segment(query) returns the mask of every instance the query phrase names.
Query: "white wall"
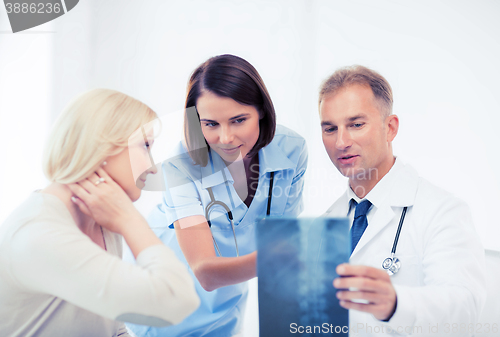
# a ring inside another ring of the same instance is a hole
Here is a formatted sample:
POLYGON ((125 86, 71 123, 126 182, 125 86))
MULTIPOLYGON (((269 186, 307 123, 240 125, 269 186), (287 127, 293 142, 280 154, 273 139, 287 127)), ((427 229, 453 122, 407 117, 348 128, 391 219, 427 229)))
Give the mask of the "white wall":
POLYGON ((52 61, 54 57, 53 44, 55 33, 51 24, 47 24, 35 33, 26 33, 12 34, 6 13, 2 5, 0 11, 0 224, 13 209, 32 191, 44 185, 46 181, 42 173, 41 164, 43 142, 47 135, 47 130, 51 122, 50 114, 53 96, 53 88, 52 81, 54 72, 52 61))

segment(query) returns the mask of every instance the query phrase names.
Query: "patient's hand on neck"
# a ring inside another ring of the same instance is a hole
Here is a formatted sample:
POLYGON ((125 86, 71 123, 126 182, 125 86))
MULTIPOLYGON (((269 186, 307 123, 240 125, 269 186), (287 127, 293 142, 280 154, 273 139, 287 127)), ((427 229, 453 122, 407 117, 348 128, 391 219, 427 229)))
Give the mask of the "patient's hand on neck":
POLYGON ((97 225, 93 218, 83 213, 76 204, 71 201, 73 194, 66 185, 58 183, 52 183, 39 192, 52 195, 56 197, 63 202, 66 207, 70 213, 73 219, 78 227, 84 234, 88 236, 97 244, 104 248, 101 230, 99 225, 97 225))

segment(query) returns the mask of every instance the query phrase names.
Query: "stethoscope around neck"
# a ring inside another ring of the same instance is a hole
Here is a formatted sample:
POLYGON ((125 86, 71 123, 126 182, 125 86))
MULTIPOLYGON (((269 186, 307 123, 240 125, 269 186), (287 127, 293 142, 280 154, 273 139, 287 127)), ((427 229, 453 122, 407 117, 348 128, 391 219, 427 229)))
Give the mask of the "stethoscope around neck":
MULTIPOLYGON (((208 223, 211 233, 214 245, 220 257, 222 257, 222 255, 219 248, 212 231, 211 230, 211 225, 210 214, 212 209, 216 206, 220 206, 224 208, 231 226, 233 234, 236 252, 236 256, 239 257, 238 245, 235 232, 234 220, 233 215, 227 204, 221 201, 216 201, 211 187, 208 187, 207 190, 210 196, 211 200, 205 208, 205 217, 208 223)), ((266 215, 269 216, 271 207, 274 172, 270 172, 270 178, 268 198, 267 209, 266 215)), ((226 177, 223 168, 222 172, 226 185, 227 185, 226 177)), ((229 194, 231 192, 228 190, 229 194)))
POLYGON ((405 216, 407 211, 407 207, 404 207, 401 216, 399 224, 394 241, 390 257, 386 258, 382 263, 382 266, 390 276, 394 275, 400 270, 401 266, 401 261, 395 256, 397 245, 401 231, 405 216))

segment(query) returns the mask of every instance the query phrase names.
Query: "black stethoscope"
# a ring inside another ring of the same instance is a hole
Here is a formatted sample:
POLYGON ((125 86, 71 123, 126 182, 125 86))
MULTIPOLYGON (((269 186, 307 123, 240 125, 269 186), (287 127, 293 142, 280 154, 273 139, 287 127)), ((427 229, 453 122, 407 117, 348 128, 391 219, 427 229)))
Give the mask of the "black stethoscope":
POLYGON ((382 266, 390 276, 396 274, 400 270, 401 266, 401 261, 395 256, 397 245, 402 227, 407 210, 407 207, 404 207, 401 216, 399 224, 394 241, 390 257, 386 258, 382 263, 382 266))
MULTIPOLYGON (((234 224, 232 212, 229 208, 224 202, 220 201, 216 201, 211 187, 207 188, 211 200, 210 203, 206 206, 205 211, 205 217, 208 223, 211 233, 214 244, 218 254, 222 257, 220 250, 211 230, 211 226, 210 213, 214 206, 218 205, 224 208, 231 226, 235 243, 236 255, 238 258, 239 253, 234 224)), ((274 175, 274 172, 270 172, 270 181, 268 197, 267 210, 266 215, 269 216, 270 214, 272 195, 274 175)), ((226 187, 228 187, 224 170, 223 168, 222 173, 225 181, 226 187)), ((228 190, 229 194, 231 192, 228 190)))

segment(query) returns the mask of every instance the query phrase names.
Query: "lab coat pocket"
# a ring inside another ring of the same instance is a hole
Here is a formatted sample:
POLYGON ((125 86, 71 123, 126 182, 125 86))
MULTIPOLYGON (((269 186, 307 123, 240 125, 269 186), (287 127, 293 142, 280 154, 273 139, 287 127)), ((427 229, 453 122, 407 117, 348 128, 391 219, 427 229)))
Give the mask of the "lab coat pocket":
POLYGON ((421 265, 419 257, 416 255, 410 255, 400 254, 402 255, 396 253, 396 257, 400 260, 401 266, 398 272, 390 277, 393 284, 402 284, 410 286, 416 286, 421 285, 421 265))

